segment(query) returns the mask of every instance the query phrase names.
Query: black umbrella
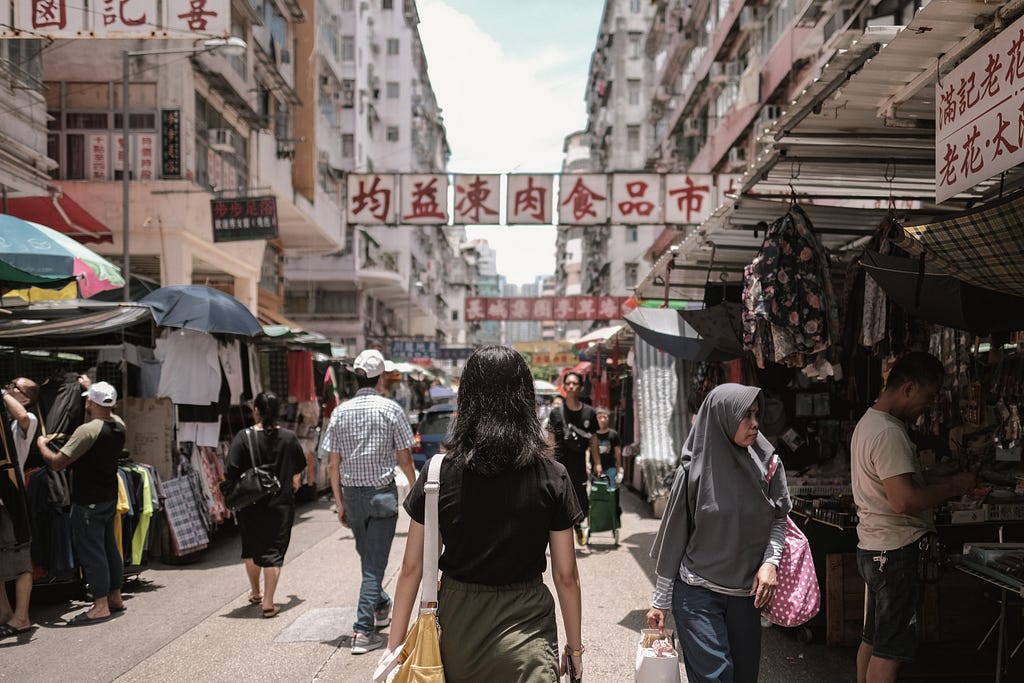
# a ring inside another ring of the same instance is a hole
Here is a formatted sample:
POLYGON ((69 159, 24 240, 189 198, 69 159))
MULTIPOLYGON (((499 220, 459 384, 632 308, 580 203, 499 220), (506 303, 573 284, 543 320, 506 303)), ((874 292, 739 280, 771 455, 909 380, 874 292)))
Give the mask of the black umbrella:
POLYGON ((889 256, 866 250, 862 258, 863 267, 892 300, 909 314, 927 321, 980 334, 1024 329, 1024 298, 970 284, 926 263, 922 275, 919 259, 889 256))
POLYGON ((252 336, 263 332, 259 322, 241 302, 224 292, 203 285, 174 285, 160 288, 143 297, 139 302, 149 306, 158 325, 195 330, 209 333, 232 334, 252 336))
POLYGON ((736 357, 742 356, 743 352, 742 337, 742 308, 740 304, 730 301, 726 301, 704 309, 683 310, 679 312, 683 319, 693 327, 701 337, 711 343, 720 351, 732 354, 736 357))
POLYGON ((739 356, 717 349, 713 343, 702 338, 680 315, 678 311, 671 309, 636 308, 625 316, 626 322, 632 327, 637 335, 649 344, 676 357, 691 360, 725 360, 739 356))

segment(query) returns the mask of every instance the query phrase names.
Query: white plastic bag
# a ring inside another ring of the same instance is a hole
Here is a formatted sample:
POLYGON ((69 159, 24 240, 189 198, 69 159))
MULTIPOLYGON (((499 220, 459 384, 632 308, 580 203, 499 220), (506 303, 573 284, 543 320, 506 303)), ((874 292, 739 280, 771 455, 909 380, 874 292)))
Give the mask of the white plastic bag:
POLYGON ((680 676, 678 654, 674 647, 671 631, 659 631, 655 629, 643 629, 636 651, 635 683, 680 683, 680 676))

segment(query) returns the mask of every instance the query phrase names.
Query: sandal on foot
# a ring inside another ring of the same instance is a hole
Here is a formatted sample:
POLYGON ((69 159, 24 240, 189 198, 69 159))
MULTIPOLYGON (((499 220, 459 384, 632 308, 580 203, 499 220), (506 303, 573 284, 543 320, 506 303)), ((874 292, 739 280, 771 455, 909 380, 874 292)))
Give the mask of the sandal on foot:
POLYGON ((32 631, 34 627, 30 625, 30 626, 20 629, 14 627, 8 623, 0 625, 0 639, 17 636, 32 631))
POLYGON ((66 622, 66 626, 73 627, 89 625, 107 621, 111 619, 110 615, 104 617, 94 618, 88 616, 87 613, 83 612, 66 622))
POLYGON ((263 609, 262 617, 266 619, 276 617, 280 612, 280 608, 276 607, 268 609, 263 609))
POLYGON ((126 612, 127 606, 123 604, 119 606, 110 606, 109 609, 111 613, 117 613, 126 612))
POLYGON ((250 593, 248 597, 248 602, 252 604, 257 604, 262 602, 262 595, 254 595, 250 593))

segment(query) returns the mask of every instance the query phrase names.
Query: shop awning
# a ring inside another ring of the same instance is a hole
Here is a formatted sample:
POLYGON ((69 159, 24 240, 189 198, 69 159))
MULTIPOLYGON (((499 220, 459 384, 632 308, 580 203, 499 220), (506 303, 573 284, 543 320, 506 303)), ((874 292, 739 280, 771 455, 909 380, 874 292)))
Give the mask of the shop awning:
POLYGON ((603 327, 592 331, 576 340, 573 344, 578 349, 585 349, 594 344, 600 344, 608 339, 620 329, 623 325, 615 325, 613 326, 603 327))
POLYGON ((958 279, 976 286, 1024 297, 1024 227, 1020 219, 1024 210, 1024 192, 941 221, 904 226, 905 238, 899 245, 913 254, 925 253, 927 260, 958 279))
POLYGON ((7 213, 18 218, 40 224, 58 231, 84 244, 95 243, 112 243, 112 234, 110 229, 95 218, 65 193, 58 195, 27 197, 15 197, 7 199, 7 213))
POLYGON ((147 306, 125 305, 83 314, 69 314, 65 317, 50 320, 26 317, 34 315, 45 315, 41 312, 26 311, 17 315, 27 316, 15 319, 0 320, 0 339, 8 343, 14 340, 26 342, 32 339, 49 338, 72 338, 95 337, 127 328, 151 318, 151 310, 147 306))

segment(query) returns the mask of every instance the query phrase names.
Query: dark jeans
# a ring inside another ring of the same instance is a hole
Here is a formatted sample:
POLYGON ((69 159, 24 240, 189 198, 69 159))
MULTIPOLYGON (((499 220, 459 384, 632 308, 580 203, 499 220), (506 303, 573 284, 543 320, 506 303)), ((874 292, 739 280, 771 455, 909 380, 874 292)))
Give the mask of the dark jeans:
POLYGON ((720 683, 756 683, 758 679, 761 639, 759 611, 754 606, 754 597, 737 597, 720 594, 704 588, 691 586, 678 579, 674 583, 672 608, 689 683, 715 682, 720 683))
POLYGON ((913 662, 916 654, 923 596, 922 586, 917 573, 919 551, 916 542, 898 549, 883 552, 858 549, 857 554, 859 572, 866 583, 867 601, 862 641, 872 646, 872 656, 903 662, 913 662))
POLYGON ((343 501, 348 521, 352 530, 361 560, 362 580, 354 630, 369 634, 374 632, 374 611, 390 603, 391 599, 384 590, 382 584, 398 520, 398 496, 396 483, 381 488, 367 487, 343 487, 343 501))
POLYGON ((116 501, 86 505, 72 504, 71 509, 72 533, 76 557, 84 570, 86 580, 94 599, 107 597, 110 592, 121 588, 123 579, 123 562, 115 536, 116 501))

